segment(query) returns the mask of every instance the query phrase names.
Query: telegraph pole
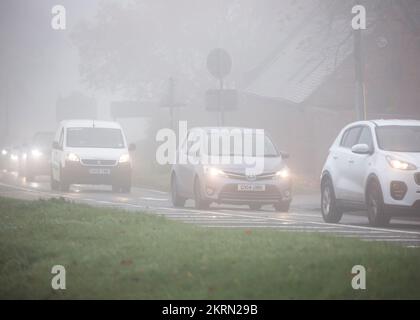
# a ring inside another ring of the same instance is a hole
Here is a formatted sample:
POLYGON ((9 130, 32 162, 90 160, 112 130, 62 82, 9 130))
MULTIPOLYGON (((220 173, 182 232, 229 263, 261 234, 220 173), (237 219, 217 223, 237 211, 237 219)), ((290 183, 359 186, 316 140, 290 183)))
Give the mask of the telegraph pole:
POLYGON ((353 31, 354 35, 354 44, 355 78, 355 105, 357 120, 366 120, 365 91, 364 66, 362 42, 361 28, 353 31))

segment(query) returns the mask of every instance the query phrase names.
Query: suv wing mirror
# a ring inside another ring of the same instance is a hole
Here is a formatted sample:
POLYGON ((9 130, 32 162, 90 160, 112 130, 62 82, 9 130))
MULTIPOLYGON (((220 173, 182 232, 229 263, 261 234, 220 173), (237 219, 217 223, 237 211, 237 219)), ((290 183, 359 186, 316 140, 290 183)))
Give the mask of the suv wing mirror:
POLYGON ((372 151, 370 147, 366 144, 355 144, 351 149, 352 152, 358 154, 371 154, 372 151))

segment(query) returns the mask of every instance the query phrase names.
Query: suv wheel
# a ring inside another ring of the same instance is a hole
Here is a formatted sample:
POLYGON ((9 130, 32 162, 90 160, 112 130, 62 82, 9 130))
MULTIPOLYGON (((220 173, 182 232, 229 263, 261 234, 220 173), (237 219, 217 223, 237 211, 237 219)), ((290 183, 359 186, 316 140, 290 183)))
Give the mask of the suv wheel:
POLYGON ((274 207, 276 211, 281 212, 289 212, 290 208, 290 201, 281 201, 279 202, 274 204, 274 207))
POLYGON ((341 220, 343 213, 337 206, 336 199, 333 186, 331 180, 328 178, 324 180, 321 186, 321 210, 324 221, 328 223, 337 223, 341 220))
POLYGON ((69 192, 70 186, 70 184, 66 182, 64 177, 63 176, 63 171, 61 167, 60 168, 60 172, 59 177, 60 179, 58 185, 59 183, 59 190, 63 192, 69 192))
POLYGON ((184 207, 186 199, 180 196, 178 192, 178 190, 177 181, 175 176, 174 175, 171 181, 171 195, 172 203, 174 207, 184 207))
POLYGON ((199 180, 196 177, 194 185, 194 192, 195 208, 198 209, 206 209, 208 208, 210 204, 208 200, 203 199, 201 192, 201 189, 199 180))
POLYGON ((59 189, 59 184, 53 177, 52 171, 51 170, 50 179, 51 190, 56 191, 60 190, 59 189))
POLYGON ((373 180, 368 185, 366 197, 368 213, 368 217, 370 225, 375 226, 385 226, 389 224, 391 217, 385 213, 385 208, 384 204, 382 191, 379 182, 373 180))

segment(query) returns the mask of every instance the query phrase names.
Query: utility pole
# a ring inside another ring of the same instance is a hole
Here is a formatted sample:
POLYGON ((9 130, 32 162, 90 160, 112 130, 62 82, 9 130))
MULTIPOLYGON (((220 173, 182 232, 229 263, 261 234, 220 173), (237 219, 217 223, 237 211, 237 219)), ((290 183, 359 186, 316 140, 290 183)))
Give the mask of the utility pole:
POLYGON ((363 52, 362 43, 362 38, 361 29, 353 30, 354 40, 354 51, 355 73, 355 105, 357 120, 366 120, 365 92, 364 66, 363 52))
POLYGON ((169 80, 169 92, 168 97, 170 116, 170 126, 173 131, 174 129, 174 103, 175 105, 174 96, 174 81, 173 77, 170 77, 169 80))

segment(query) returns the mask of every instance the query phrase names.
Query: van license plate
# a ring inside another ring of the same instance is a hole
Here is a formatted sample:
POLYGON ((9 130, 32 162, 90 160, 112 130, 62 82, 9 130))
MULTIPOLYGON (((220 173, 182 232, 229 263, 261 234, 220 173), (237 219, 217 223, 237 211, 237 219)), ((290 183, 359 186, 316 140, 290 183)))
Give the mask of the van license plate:
POLYGON ((93 169, 89 169, 89 173, 91 174, 100 175, 109 175, 110 173, 110 169, 98 168, 91 168, 93 169))
POLYGON ((257 192, 265 191, 265 185, 258 184, 252 185, 254 184, 238 184, 238 191, 259 191, 257 192))

